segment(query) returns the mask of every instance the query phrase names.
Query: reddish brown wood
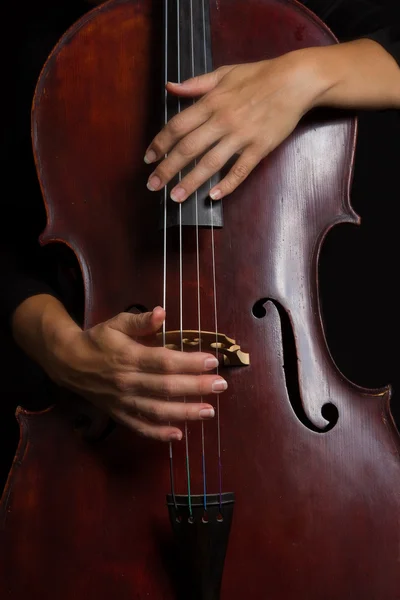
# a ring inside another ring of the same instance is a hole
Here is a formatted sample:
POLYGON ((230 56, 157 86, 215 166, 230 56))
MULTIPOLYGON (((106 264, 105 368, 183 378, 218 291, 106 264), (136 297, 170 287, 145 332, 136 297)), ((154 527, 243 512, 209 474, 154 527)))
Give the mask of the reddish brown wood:
MULTIPOLYGON (((221 398, 224 491, 234 491, 237 498, 221 593, 221 600, 336 600, 340 599, 393 600, 400 598, 399 530, 400 498, 399 439, 389 411, 389 390, 366 391, 346 380, 333 363, 325 341, 318 300, 317 268, 319 251, 328 229, 342 222, 358 223, 348 198, 355 138, 355 122, 341 118, 304 123, 225 203, 223 230, 216 232, 219 328, 251 354, 251 367, 225 372, 230 388, 221 398), (292 408, 285 380, 280 316, 276 306, 281 305, 289 316, 296 342, 300 391, 305 412, 314 427, 323 427, 322 406, 331 401, 339 411, 338 423, 328 433, 317 433, 301 423, 292 408), (254 317, 251 309, 258 300, 270 298, 264 319, 254 317)), ((158 200, 144 188, 149 173, 142 156, 157 126, 158 83, 161 79, 161 16, 158 1, 116 0, 90 13, 68 32, 50 57, 39 82, 33 113, 34 137, 37 165, 48 213, 48 226, 42 238, 43 244, 63 240, 76 254, 82 268, 86 297, 85 327, 91 326, 137 303, 150 308, 162 302, 162 237, 158 229, 158 200)), ((110 600, 191 598, 182 573, 173 553, 165 499, 170 487, 167 447, 139 439, 118 426, 105 441, 89 444, 73 431, 75 405, 72 401, 39 414, 18 413, 22 438, 2 501, 0 540, 0 591, 9 600, 49 598, 110 600)), ((287 0, 211 0, 215 66, 275 56, 294 48, 334 43, 333 35, 307 11, 287 0)), ((189 330, 197 328, 196 263, 191 231, 185 233, 184 323, 189 330)), ((210 231, 201 231, 202 329, 213 330, 210 231)), ((178 269, 176 245, 169 244, 168 329, 178 327, 177 285, 178 269)), ((201 493, 200 425, 189 427, 194 493, 201 493)), ((216 424, 206 425, 209 491, 217 492, 216 424)), ((175 473, 178 493, 186 493, 183 444, 175 445, 175 473)))

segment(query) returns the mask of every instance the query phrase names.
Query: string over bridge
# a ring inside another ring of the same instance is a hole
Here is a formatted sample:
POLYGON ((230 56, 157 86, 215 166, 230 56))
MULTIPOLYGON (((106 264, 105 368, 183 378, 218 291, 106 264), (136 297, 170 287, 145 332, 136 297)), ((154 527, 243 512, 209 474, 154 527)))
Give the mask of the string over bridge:
MULTIPOLYGON (((235 340, 230 338, 224 334, 213 332, 201 331, 199 337, 199 330, 177 330, 171 331, 165 333, 165 347, 174 350, 181 350, 181 340, 185 351, 193 351, 201 349, 204 352, 214 352, 218 351, 218 355, 223 359, 223 366, 250 366, 250 355, 242 351, 240 346, 236 344, 235 340)), ((156 337, 162 337, 161 333, 156 337)))

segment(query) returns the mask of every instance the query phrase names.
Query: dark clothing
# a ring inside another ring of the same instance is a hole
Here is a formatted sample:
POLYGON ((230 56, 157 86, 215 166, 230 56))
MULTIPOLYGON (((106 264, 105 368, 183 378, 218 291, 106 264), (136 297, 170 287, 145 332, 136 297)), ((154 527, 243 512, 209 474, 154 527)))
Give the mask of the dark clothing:
POLYGON ((373 39, 378 42, 400 62, 400 23, 392 21, 390 11, 382 0, 300 0, 302 4, 311 10, 323 20, 341 42, 365 37, 373 39))
POLYGON ((0 262, 3 276, 0 291, 0 314, 1 324, 7 327, 12 313, 23 300, 35 294, 46 293, 57 295, 57 257, 53 250, 39 247, 38 239, 46 224, 45 211, 33 159, 30 131, 30 112, 34 89, 42 67, 54 45, 70 25, 89 9, 87 3, 75 0, 39 0, 33 3, 23 2, 9 2, 6 11, 11 31, 5 31, 0 43, 4 44, 2 55, 5 66, 9 68, 7 88, 8 93, 5 97, 8 119, 3 125, 3 142, 1 147, 3 174, 3 181, 8 181, 8 191, 2 198, 2 217, 3 221, 0 262))
MULTIPOLYGON (((11 109, 11 117, 5 125, 6 129, 3 150, 5 154, 3 161, 5 179, 13 173, 13 196, 3 199, 3 223, 7 224, 3 237, 4 250, 2 263, 3 283, 0 292, 0 313, 3 323, 7 323, 13 311, 25 299, 40 292, 58 295, 56 257, 53 249, 39 247, 38 238, 45 225, 45 213, 33 163, 30 136, 30 106, 35 84, 47 55, 62 34, 88 7, 82 2, 52 0, 54 4, 37 9, 35 2, 35 12, 26 20, 23 36, 16 50, 14 69, 14 105, 11 109)), ((304 0, 303 4, 325 21, 340 41, 364 37, 372 38, 380 43, 400 62, 400 25, 394 25, 388 11, 382 7, 381 0, 304 0)), ((20 9, 20 3, 15 3, 20 9)))

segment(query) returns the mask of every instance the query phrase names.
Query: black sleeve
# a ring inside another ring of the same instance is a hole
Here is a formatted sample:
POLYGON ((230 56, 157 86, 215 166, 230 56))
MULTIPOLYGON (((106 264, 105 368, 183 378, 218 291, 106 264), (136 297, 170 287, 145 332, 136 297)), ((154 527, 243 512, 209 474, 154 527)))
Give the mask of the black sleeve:
POLYGON ((340 42, 350 41, 361 38, 373 39, 379 43, 400 63, 400 23, 399 19, 400 13, 397 9, 397 16, 394 10, 389 9, 381 0, 303 0, 303 4, 311 10, 324 21, 336 36, 340 42))

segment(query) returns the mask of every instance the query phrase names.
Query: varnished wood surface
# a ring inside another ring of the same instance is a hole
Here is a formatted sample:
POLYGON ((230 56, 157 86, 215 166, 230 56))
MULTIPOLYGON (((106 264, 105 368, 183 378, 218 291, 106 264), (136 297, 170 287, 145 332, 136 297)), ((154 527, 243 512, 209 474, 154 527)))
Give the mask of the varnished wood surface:
MULTIPOLYGON (((219 329, 252 355, 251 367, 224 372, 230 388, 221 398, 224 491, 234 491, 237 499, 220 600, 339 600, 397 600, 400 596, 400 574, 398 564, 400 498, 399 441, 388 410, 388 391, 365 391, 346 380, 336 368, 326 346, 319 312, 317 275, 318 254, 326 231, 342 222, 358 222, 347 200, 356 129, 353 121, 338 120, 305 122, 271 157, 264 161, 225 205, 223 230, 216 232, 219 329), (327 425, 320 411, 325 404, 334 403, 340 416, 335 427, 326 433, 312 431, 297 418, 290 401, 285 376, 279 306, 289 316, 296 343, 299 382, 305 415, 314 429, 327 425), (251 310, 259 299, 269 299, 264 318, 256 318, 251 310)), ((144 189, 148 171, 143 164, 143 150, 156 129, 156 87, 160 80, 160 18, 155 1, 114 1, 83 19, 60 43, 42 74, 34 106, 34 139, 37 164, 50 221, 42 242, 63 240, 76 252, 82 267, 86 292, 86 327, 136 304, 150 308, 162 302, 162 238, 158 229, 158 201, 144 189)), ((18 455, 2 501, 0 540, 0 587, 12 599, 32 598, 160 599, 191 598, 191 592, 175 558, 165 502, 169 487, 167 447, 138 439, 118 427, 105 441, 90 445, 73 432, 74 404, 35 415, 20 412, 21 440, 18 455)), ((292 4, 270 0, 252 2, 220 0, 211 3, 215 65, 275 56, 293 48, 334 42, 325 29, 292 4)), ((185 232, 184 328, 196 329, 197 300, 196 263, 192 233, 185 232)), ((213 329, 213 306, 210 231, 200 232, 202 309, 202 329, 213 329)), ((178 263, 175 239, 168 240, 168 329, 178 327, 178 263)), ((190 447, 193 493, 201 493, 200 426, 190 425, 190 447)), ((205 429, 210 493, 218 491, 215 423, 205 429)), ((175 473, 178 493, 186 493, 183 445, 175 445, 175 473)))

